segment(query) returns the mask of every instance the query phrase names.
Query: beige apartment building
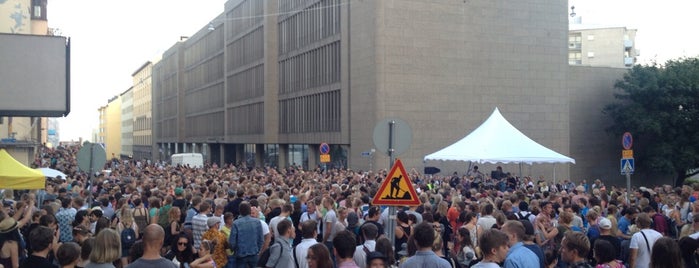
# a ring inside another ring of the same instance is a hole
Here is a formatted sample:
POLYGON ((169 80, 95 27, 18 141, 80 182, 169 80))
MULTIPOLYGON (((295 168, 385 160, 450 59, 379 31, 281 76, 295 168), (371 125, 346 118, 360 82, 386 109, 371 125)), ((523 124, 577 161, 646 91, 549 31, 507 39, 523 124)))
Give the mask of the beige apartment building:
POLYGON ((141 160, 142 159, 153 159, 152 126, 152 81, 151 76, 153 64, 151 61, 147 61, 132 74, 133 84, 133 140, 132 151, 133 159, 141 160))
MULTIPOLYGON (((0 148, 4 148, 16 159, 20 162, 26 165, 33 162, 35 153, 38 146, 47 142, 48 132, 48 119, 44 117, 8 117, 0 114, 0 148)), ((49 34, 47 18, 47 0, 7 0, 0 2, 0 33, 41 35, 45 35, 49 34)))
POLYGON ((636 29, 627 29, 626 27, 618 26, 589 25, 574 23, 569 25, 569 40, 568 45, 569 57, 569 65, 575 65, 625 68, 630 68, 635 64, 639 51, 635 46, 636 29))
POLYGON ((128 158, 132 157, 133 153, 133 135, 134 131, 133 108, 133 86, 128 89, 120 94, 121 102, 121 139, 120 143, 121 147, 120 152, 118 158, 128 158))
POLYGON ((106 126, 107 116, 107 107, 106 105, 98 108, 99 120, 99 124, 98 129, 95 130, 93 140, 95 143, 99 143, 105 146, 106 139, 105 138, 107 124, 106 126))
POLYGON ((120 94, 110 99, 105 107, 105 114, 106 116, 104 126, 105 126, 103 134, 105 142, 104 143, 107 160, 114 158, 119 158, 122 150, 122 130, 121 132, 122 126, 122 99, 120 94))

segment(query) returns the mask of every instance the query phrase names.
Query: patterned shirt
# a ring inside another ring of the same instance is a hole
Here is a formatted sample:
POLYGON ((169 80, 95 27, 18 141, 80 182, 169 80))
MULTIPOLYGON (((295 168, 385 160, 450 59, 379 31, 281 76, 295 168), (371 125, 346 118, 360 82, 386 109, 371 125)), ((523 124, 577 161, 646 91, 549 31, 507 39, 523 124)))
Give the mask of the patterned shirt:
POLYGON ((227 238, 224 233, 215 229, 209 228, 202 236, 202 240, 216 241, 215 244, 214 251, 212 255, 212 259, 213 259, 216 265, 215 267, 225 267, 227 263, 227 259, 226 246, 227 238))
POLYGON ((75 219, 75 216, 77 211, 73 208, 60 208, 58 212, 57 212, 55 216, 59 227, 60 232, 60 236, 59 238, 60 242, 70 242, 73 240, 72 231, 72 223, 75 219))
POLYGON ((201 244, 202 238, 203 233, 207 231, 209 229, 207 224, 208 216, 205 214, 196 214, 192 219, 193 241, 193 245, 195 249, 199 249, 201 244))

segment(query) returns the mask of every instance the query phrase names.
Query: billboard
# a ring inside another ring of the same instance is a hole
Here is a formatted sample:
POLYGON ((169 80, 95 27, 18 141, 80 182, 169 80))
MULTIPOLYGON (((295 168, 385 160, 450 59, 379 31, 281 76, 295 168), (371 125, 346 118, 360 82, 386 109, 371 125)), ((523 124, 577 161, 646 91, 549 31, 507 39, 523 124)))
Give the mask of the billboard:
POLYGON ((70 111, 70 41, 68 37, 54 36, 10 34, 0 34, 0 74, 0 112, 0 116, 26 116, 59 117, 66 116, 70 111))

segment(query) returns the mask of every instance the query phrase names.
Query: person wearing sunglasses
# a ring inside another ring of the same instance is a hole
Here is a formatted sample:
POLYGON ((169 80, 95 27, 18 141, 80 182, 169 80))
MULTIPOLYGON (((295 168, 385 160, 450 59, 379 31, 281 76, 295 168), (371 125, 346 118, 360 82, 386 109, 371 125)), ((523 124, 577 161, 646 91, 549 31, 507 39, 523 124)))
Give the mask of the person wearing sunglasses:
POLYGON ((193 248, 193 244, 186 234, 182 233, 173 239, 173 243, 170 250, 166 253, 165 258, 170 259, 177 265, 181 268, 188 268, 190 263, 194 261, 196 257, 197 251, 193 248))

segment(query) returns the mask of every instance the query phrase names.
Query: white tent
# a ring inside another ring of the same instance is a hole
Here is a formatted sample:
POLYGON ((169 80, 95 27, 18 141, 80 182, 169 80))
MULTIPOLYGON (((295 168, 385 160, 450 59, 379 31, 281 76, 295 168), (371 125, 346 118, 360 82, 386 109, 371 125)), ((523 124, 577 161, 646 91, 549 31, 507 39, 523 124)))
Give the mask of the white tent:
POLYGON ((558 153, 539 144, 528 137, 521 132, 506 120, 501 114, 497 107, 487 120, 476 129, 468 135, 455 143, 434 153, 425 156, 423 160, 456 161, 468 161, 480 163, 523 163, 527 164, 540 163, 575 163, 575 160, 571 158, 558 153))

